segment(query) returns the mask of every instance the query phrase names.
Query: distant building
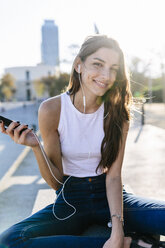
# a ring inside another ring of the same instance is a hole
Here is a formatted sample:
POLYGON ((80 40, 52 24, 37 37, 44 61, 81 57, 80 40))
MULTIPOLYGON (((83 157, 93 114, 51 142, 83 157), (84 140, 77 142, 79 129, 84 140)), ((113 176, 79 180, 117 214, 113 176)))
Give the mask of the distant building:
MULTIPOLYGON (((34 86, 33 81, 41 78, 41 77, 53 75, 58 75, 59 73, 59 68, 54 66, 48 65, 39 64, 36 66, 30 66, 16 67, 6 68, 5 70, 5 74, 8 73, 10 73, 15 79, 16 90, 15 99, 19 101, 26 101, 33 100, 37 98, 37 95, 34 86)), ((42 97, 48 97, 48 95, 46 92, 45 95, 42 97)))
POLYGON ((42 27, 42 40, 41 49, 42 63, 47 65, 58 66, 59 64, 59 51, 58 32, 58 26, 56 25, 55 24, 53 20, 45 20, 44 24, 42 27))
MULTIPOLYGON (((44 24, 42 27, 42 38, 41 51, 42 63, 39 64, 35 66, 26 66, 16 67, 6 68, 5 70, 5 74, 10 73, 15 79, 16 90, 15 99, 19 101, 33 100, 37 98, 37 95, 33 84, 34 80, 40 79, 41 78, 45 76, 54 75, 58 76, 59 74, 59 55, 58 32, 58 28, 55 24, 53 20, 45 20, 44 24)), ((43 97, 48 97, 48 96, 47 92, 43 97)))

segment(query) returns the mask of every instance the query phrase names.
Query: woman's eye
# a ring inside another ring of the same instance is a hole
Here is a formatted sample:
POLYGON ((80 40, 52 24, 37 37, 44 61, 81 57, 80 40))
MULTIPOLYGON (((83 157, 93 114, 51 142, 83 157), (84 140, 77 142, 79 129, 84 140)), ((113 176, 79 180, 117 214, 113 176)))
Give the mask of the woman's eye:
POLYGON ((111 72, 112 71, 116 73, 118 72, 118 69, 114 68, 111 68, 111 72))
POLYGON ((94 66, 98 67, 102 67, 102 64, 100 63, 94 63, 94 66))

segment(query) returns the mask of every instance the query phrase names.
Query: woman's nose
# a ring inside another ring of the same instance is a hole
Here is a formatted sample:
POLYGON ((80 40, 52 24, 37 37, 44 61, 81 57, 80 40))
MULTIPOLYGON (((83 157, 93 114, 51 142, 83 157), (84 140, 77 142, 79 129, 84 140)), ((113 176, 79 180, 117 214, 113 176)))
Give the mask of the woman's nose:
POLYGON ((110 77, 110 73, 109 70, 108 70, 104 68, 104 70, 103 68, 101 72, 102 76, 103 77, 106 79, 108 79, 110 77))
POLYGON ((103 80, 113 82, 116 80, 116 72, 113 70, 106 69, 102 70, 102 76, 103 80))
POLYGON ((102 78, 107 81, 111 80, 113 75, 112 74, 109 69, 103 69, 102 72, 102 78))

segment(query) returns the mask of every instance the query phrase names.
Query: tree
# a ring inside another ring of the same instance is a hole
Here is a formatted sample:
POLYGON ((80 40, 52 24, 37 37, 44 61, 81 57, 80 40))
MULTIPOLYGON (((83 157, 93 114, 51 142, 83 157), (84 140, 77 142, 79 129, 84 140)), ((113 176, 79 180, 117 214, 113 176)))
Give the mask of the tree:
POLYGON ((54 95, 58 95, 59 94, 64 90, 65 90, 68 85, 70 76, 68 73, 62 73, 57 79, 56 77, 54 88, 54 95))
POLYGON ((41 96, 45 93, 43 92, 48 92, 48 95, 51 97, 60 94, 65 88, 68 84, 70 75, 67 73, 62 73, 58 76, 60 77, 54 76, 43 77, 39 80, 35 80, 34 83, 35 88, 38 95, 39 96, 41 96))
MULTIPOLYGON (((162 72, 162 77, 153 78, 153 76, 151 79, 151 75, 147 75, 149 71, 150 63, 146 64, 139 58, 137 57, 133 57, 130 64, 131 78, 131 88, 133 95, 133 96, 138 98, 140 97, 144 97, 147 99, 146 100, 154 102, 161 102, 163 101, 163 97, 165 94, 163 96, 163 82, 164 84, 163 75, 164 75, 162 72)), ((165 88, 164 87, 164 92, 165 92, 165 88)))
POLYGON ((7 100, 8 101, 12 100, 12 98, 16 91, 15 80, 13 76, 10 74, 8 73, 6 74, 1 78, 0 83, 0 100, 3 101, 7 100))
POLYGON ((35 90, 38 97, 42 97, 45 91, 45 88, 43 83, 41 79, 38 79, 33 81, 35 90))
POLYGON ((53 85, 55 84, 55 76, 50 76, 46 77, 42 77, 41 79, 34 81, 34 85, 38 95, 41 96, 45 93, 43 92, 48 92, 48 95, 51 96, 52 96, 53 91, 54 87, 53 85))
POLYGON ((160 77, 152 79, 152 102, 163 102, 163 96, 162 92, 163 90, 162 79, 163 78, 160 77))
POLYGON ((133 57, 130 64, 131 80, 131 88, 132 92, 135 97, 140 97, 144 95, 144 93, 148 87, 148 76, 147 78, 146 74, 148 70, 148 65, 144 63, 141 59, 137 57, 133 57))

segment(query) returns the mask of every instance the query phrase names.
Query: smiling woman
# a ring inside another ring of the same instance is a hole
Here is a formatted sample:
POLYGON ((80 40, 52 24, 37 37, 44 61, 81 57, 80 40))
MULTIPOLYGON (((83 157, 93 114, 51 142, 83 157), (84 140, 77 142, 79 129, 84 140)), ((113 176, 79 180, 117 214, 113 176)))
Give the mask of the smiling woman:
POLYGON ((82 81, 84 82, 84 86, 88 87, 88 90, 91 86, 91 90, 95 91, 95 88, 98 92, 95 92, 96 96, 97 94, 101 95, 105 93, 109 88, 111 88, 116 78, 119 65, 119 54, 113 50, 108 48, 101 48, 91 55, 86 59, 85 63, 82 63, 81 68, 81 72, 84 68, 85 72, 81 75, 83 75, 82 81), (95 84, 89 84, 91 83, 87 81, 85 77, 89 76, 95 84), (99 89, 100 88, 104 89, 103 91, 99 93, 99 89), (97 89, 94 85, 96 84, 99 88, 97 89), (111 61, 109 61, 109 58, 111 58, 111 61))
POLYGON ((139 242, 131 242, 131 238, 124 237, 129 233, 156 234, 165 235, 165 202, 158 202, 138 197, 128 193, 123 189, 121 173, 130 118, 130 108, 132 101, 132 95, 130 89, 130 81, 126 70, 123 53, 117 41, 104 35, 96 35, 87 37, 74 61, 69 84, 67 91, 59 95, 48 99, 42 103, 39 109, 39 126, 44 145, 44 150, 35 134, 27 128, 23 125, 13 122, 5 130, 4 123, 0 124, 2 132, 9 135, 16 143, 31 147, 37 160, 42 177, 56 191, 57 197, 55 202, 19 223, 11 227, 0 235, 0 248, 7 247, 23 248, 27 247, 52 248, 56 247, 61 248, 116 248, 141 247, 139 242), (93 224, 97 224, 107 227, 109 233, 107 237, 81 237, 82 233, 93 224))
POLYGON ((113 39, 103 35, 97 35, 95 36, 89 36, 82 46, 74 61, 68 89, 70 95, 74 100, 74 104, 82 113, 86 109, 86 113, 96 110, 103 101, 104 103, 104 129, 105 135, 101 147, 102 157, 98 166, 102 167, 107 170, 117 157, 122 136, 122 131, 124 123, 130 119, 130 108, 132 97, 130 89, 130 83, 124 60, 124 55, 118 43, 113 39), (81 93, 83 93, 85 99, 82 103, 81 93), (85 108, 83 108, 84 103, 85 104, 85 108), (113 146, 110 145, 112 141, 113 146))

